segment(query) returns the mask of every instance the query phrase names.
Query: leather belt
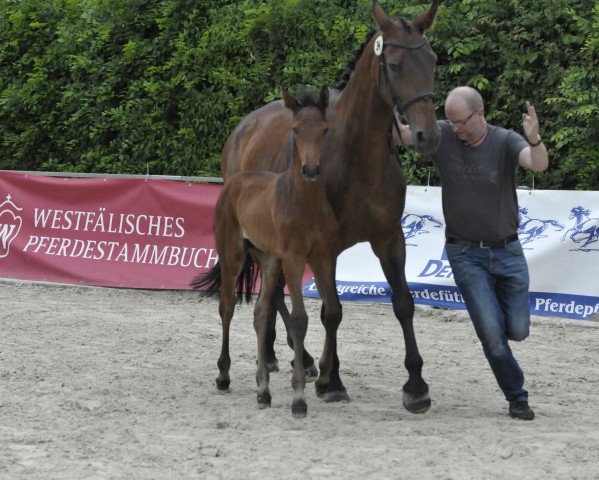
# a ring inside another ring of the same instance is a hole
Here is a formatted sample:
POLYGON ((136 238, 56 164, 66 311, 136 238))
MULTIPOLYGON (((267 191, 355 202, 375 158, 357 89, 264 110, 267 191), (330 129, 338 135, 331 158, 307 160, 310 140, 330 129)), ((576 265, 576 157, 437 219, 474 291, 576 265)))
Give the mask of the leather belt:
POLYGON ((501 240, 491 241, 475 241, 467 240, 456 237, 446 237, 446 244, 456 244, 474 246, 481 248, 495 249, 504 248, 508 244, 519 239, 517 234, 513 234, 508 236, 501 240))

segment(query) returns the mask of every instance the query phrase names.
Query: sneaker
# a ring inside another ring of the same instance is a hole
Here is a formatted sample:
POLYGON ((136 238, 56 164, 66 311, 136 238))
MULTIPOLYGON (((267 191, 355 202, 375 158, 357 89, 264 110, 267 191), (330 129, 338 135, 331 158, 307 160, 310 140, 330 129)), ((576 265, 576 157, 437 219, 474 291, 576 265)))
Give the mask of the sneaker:
POLYGON ((512 418, 523 420, 533 420, 535 417, 535 413, 530 407, 527 401, 523 400, 517 401, 510 402, 509 407, 509 413, 512 418))

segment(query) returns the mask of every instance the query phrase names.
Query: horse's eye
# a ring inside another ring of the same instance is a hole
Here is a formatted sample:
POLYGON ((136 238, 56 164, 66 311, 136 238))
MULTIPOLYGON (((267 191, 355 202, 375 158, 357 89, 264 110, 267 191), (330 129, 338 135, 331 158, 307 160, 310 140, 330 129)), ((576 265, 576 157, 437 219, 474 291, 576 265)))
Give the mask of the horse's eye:
POLYGON ((323 135, 326 135, 328 133, 329 129, 328 127, 326 128, 324 128, 323 133, 323 135))
POLYGON ((392 71, 396 73, 400 72, 401 67, 400 64, 389 64, 389 67, 392 71))
POLYGON ((299 131, 300 130, 296 127, 293 127, 292 129, 293 133, 297 135, 299 131))

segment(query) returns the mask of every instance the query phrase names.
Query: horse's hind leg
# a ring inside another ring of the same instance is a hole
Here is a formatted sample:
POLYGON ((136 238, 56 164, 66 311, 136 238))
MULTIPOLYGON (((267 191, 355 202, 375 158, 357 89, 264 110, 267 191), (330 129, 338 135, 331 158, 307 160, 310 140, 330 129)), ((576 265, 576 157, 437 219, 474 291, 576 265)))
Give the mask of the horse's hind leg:
MULTIPOLYGON (((287 342, 290 348, 295 349, 289 331, 289 312, 285 302, 284 293, 285 279, 283 275, 281 275, 278 282, 277 288, 273 297, 273 308, 278 311, 282 318, 287 332, 287 342)), ((304 346, 303 355, 303 360, 306 382, 311 382, 317 379, 318 374, 318 370, 315 365, 314 359, 307 351, 304 346)), ((274 345, 275 335, 272 335, 272 340, 269 334, 269 341, 274 345)), ((274 321, 273 323, 273 331, 274 329, 274 321)))
POLYGON ((235 285, 244 265, 247 254, 247 249, 237 223, 232 218, 222 203, 217 203, 217 213, 215 225, 215 237, 221 270, 221 277, 219 307, 219 314, 221 318, 222 330, 222 339, 221 352, 217 362, 219 374, 216 380, 218 390, 228 390, 230 383, 229 371, 231 364, 229 348, 229 336, 230 326, 236 303, 235 285))
POLYGON ((236 302, 235 289, 235 284, 238 274, 235 269, 230 269, 225 262, 221 260, 221 288, 219 304, 219 314, 221 318, 222 332, 222 337, 221 352, 217 362, 219 370, 219 374, 216 380, 216 385, 219 390, 228 390, 230 383, 230 378, 229 373, 231 362, 229 348, 229 338, 230 326, 233 315, 236 302))
MULTIPOLYGON (((276 339, 276 312, 275 302, 273 299, 270 309, 262 315, 266 315, 266 329, 265 336, 266 362, 267 368, 269 372, 279 372, 279 366, 274 348, 274 344, 276 339)), ((251 245, 249 250, 256 263, 260 264, 263 253, 251 245)), ((272 296, 276 295, 276 291, 272 296)))
POLYGON ((271 371, 268 352, 269 348, 268 333, 272 315, 271 301, 276 287, 277 281, 280 271, 280 261, 276 258, 258 251, 254 251, 254 257, 260 266, 261 274, 261 287, 260 294, 256 302, 254 310, 254 326, 257 338, 258 356, 256 376, 256 380, 258 388, 257 401, 260 408, 264 408, 270 406, 271 402, 271 396, 269 388, 269 372, 271 371))

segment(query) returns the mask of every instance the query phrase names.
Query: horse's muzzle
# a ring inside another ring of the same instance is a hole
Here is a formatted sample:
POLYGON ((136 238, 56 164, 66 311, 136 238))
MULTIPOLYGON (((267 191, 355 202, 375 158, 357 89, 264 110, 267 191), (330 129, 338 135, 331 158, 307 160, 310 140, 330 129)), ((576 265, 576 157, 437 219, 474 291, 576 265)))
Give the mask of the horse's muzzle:
POLYGON ((439 146, 441 135, 440 127, 436 124, 434 128, 426 130, 420 130, 416 129, 412 132, 414 145, 418 152, 425 155, 430 155, 436 152, 439 146))
POLYGON ((310 166, 306 165, 302 165, 302 175, 305 181, 314 181, 318 179, 320 174, 320 169, 319 165, 310 166))

